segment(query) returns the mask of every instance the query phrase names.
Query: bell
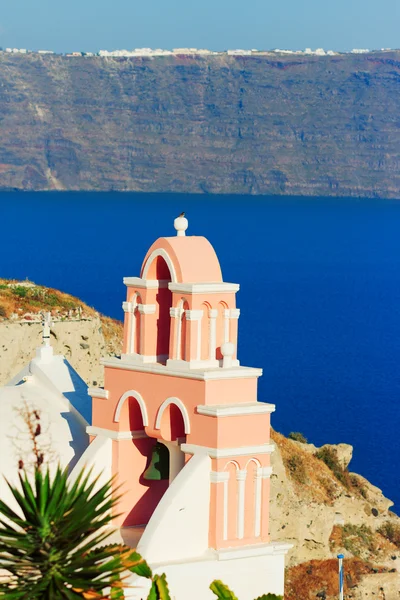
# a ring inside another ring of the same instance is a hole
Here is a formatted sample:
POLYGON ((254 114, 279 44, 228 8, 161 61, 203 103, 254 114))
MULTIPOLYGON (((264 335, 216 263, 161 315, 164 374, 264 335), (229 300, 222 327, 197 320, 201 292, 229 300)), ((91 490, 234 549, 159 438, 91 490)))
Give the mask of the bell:
POLYGON ((150 463, 148 467, 143 474, 143 478, 146 480, 165 480, 169 479, 169 451, 167 447, 163 444, 159 442, 156 442, 152 449, 152 454, 150 463))

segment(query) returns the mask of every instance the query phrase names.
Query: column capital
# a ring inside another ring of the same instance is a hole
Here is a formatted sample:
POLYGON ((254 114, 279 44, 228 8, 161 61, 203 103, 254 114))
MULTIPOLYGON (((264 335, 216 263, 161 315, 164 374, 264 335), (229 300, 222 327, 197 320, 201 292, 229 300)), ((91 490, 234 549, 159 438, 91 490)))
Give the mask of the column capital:
POLYGON ((203 310, 186 310, 185 312, 187 320, 192 321, 197 320, 201 320, 203 316, 203 310))
POLYGON ((240 309, 236 308, 234 309, 230 309, 230 318, 233 319, 238 319, 240 315, 240 309))
POLYGON ((125 313, 129 313, 132 312, 132 306, 133 308, 132 302, 128 302, 126 301, 122 303, 122 307, 125 313))
POLYGON ((210 479, 211 483, 216 483, 228 481, 230 476, 229 472, 225 471, 221 472, 213 471, 211 471, 210 475, 210 479))
POLYGON ((184 312, 182 308, 178 307, 171 307, 170 310, 170 316, 173 318, 180 318, 184 312))
POLYGON ((154 304, 138 304, 138 309, 141 314, 155 314, 156 310, 156 305, 154 304))
POLYGON ((218 310, 216 309, 209 309, 208 314, 209 312, 209 318, 212 319, 216 319, 218 316, 218 310))
POLYGON ((245 481, 246 479, 247 474, 247 470, 237 470, 236 473, 236 477, 237 481, 245 481))
POLYGON ((262 474, 261 472, 261 477, 264 479, 270 478, 271 474, 272 476, 273 468, 270 466, 266 467, 261 468, 262 474))

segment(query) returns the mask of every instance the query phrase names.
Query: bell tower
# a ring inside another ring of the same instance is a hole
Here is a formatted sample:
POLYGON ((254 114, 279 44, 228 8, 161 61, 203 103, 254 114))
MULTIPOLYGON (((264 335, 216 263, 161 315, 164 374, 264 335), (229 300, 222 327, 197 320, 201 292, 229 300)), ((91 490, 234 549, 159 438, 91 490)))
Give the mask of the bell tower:
POLYGON ((140 277, 126 277, 127 296, 123 306, 125 316, 123 352, 121 358, 104 359, 105 387, 88 390, 93 399, 93 425, 87 429, 92 438, 90 463, 100 462, 109 474, 114 474, 124 493, 115 523, 123 528, 137 528, 140 540, 138 549, 150 563, 167 564, 169 560, 184 564, 212 555, 218 561, 247 558, 257 571, 260 557, 272 556, 266 568, 271 570, 271 586, 259 591, 283 593, 283 561, 289 545, 269 542, 270 457, 273 447, 270 438, 270 415, 275 405, 257 402, 257 384, 262 369, 241 366, 237 356, 238 323, 240 312, 235 303, 239 284, 224 282, 216 253, 207 238, 187 235, 188 221, 182 215, 173 221, 177 235, 157 239, 144 257, 140 277), (160 443, 169 450, 168 473, 162 458, 160 443))

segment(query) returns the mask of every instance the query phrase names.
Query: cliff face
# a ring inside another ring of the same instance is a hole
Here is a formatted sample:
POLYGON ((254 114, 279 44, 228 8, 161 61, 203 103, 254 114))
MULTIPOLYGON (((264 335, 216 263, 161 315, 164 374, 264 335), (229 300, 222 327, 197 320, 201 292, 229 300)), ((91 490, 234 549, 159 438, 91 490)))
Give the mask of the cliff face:
POLYGON ((400 51, 359 55, 342 55, 325 57, 273 54, 255 57, 207 57, 118 58, 0 55, 0 116, 2 140, 0 151, 0 188, 31 190, 63 189, 74 190, 133 190, 151 192, 171 191, 176 192, 333 195, 400 197, 400 51))

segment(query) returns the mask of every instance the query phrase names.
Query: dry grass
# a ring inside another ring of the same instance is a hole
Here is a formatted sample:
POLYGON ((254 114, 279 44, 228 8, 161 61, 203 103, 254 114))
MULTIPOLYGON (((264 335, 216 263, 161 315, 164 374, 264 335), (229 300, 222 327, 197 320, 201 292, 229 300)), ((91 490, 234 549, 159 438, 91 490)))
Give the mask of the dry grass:
POLYGON ((53 315, 64 316, 68 316, 70 312, 79 311, 86 317, 95 315, 96 311, 77 298, 71 295, 58 290, 38 285, 28 281, 21 282, 10 280, 0 279, 0 315, 4 318, 9 318, 14 314, 21 318, 25 315, 30 314, 34 315, 44 311, 50 311, 53 315))
POLYGON ((323 448, 321 452, 314 455, 300 444, 272 430, 271 437, 280 449, 287 474, 291 481, 296 485, 301 486, 301 493, 308 500, 330 504, 343 493, 351 493, 356 496, 366 497, 366 491, 354 475, 350 475, 347 469, 343 469, 339 464, 335 450, 323 448))
POLYGON ((272 430, 271 433, 272 440, 276 443, 280 450, 285 467, 288 476, 295 485, 301 486, 301 493, 305 500, 331 504, 335 498, 339 496, 343 491, 343 486, 337 481, 332 472, 324 462, 316 458, 315 456, 295 442, 272 430))
MULTIPOLYGON (((317 594, 329 600, 337 599, 338 595, 338 561, 335 559, 327 560, 315 560, 298 565, 287 570, 285 581, 285 600, 315 600, 317 594)), ((373 573, 386 572, 386 568, 379 568, 373 567, 368 563, 357 558, 353 558, 345 560, 344 569, 344 589, 345 593, 350 591, 353 587, 359 583, 363 575, 373 573)))
POLYGON ((43 286, 37 285, 30 281, 19 282, 15 280, 0 279, 0 321, 10 319, 13 315, 18 319, 28 320, 43 312, 50 312, 54 318, 65 320, 72 318, 94 318, 98 316, 101 321, 102 328, 108 351, 115 353, 118 348, 122 348, 123 326, 121 322, 102 315, 76 297, 61 291, 43 286))

